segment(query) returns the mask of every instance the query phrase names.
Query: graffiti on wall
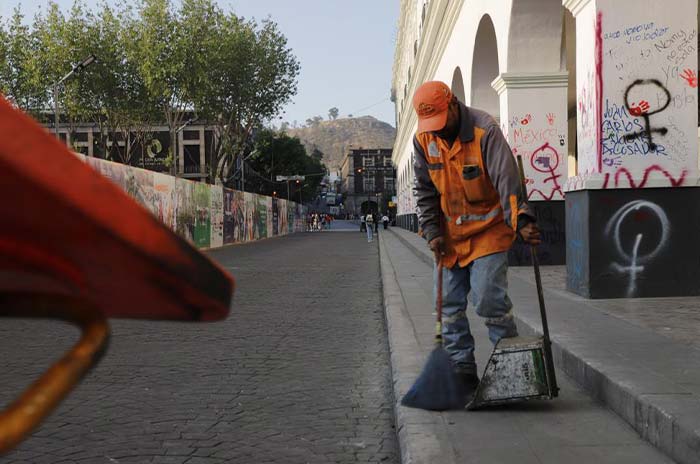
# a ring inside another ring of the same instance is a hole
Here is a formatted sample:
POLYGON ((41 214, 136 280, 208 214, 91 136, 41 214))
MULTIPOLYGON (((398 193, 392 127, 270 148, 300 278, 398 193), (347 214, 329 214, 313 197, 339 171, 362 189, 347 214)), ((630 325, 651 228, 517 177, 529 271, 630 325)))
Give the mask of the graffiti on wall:
POLYGON ((529 112, 523 116, 513 116, 510 121, 509 141, 514 155, 519 155, 523 157, 526 180, 528 187, 528 198, 532 200, 562 200, 564 195, 561 183, 562 179, 566 179, 566 167, 563 161, 566 157, 567 144, 565 128, 556 126, 565 122, 565 117, 558 118, 554 112, 549 111, 534 115, 529 112))
POLYGON ((155 217, 188 241, 201 248, 214 247, 303 231, 304 207, 296 203, 250 193, 237 191, 207 184, 195 182, 100 159, 78 155, 86 163, 112 181, 152 213, 155 217))
POLYGON ((210 198, 211 201, 210 206, 211 227, 210 244, 211 247, 218 247, 223 246, 224 240, 224 233, 223 229, 224 225, 224 194, 222 186, 209 186, 211 191, 210 198))
POLYGON ((628 276, 627 297, 634 297, 637 291, 637 277, 645 271, 645 266, 660 254, 667 244, 670 236, 670 223, 663 209, 655 203, 644 200, 636 200, 626 204, 617 211, 610 219, 605 228, 605 234, 612 242, 617 255, 616 260, 612 262, 611 267, 615 272, 628 276), (648 233, 650 222, 657 224, 658 230, 648 233), (643 227, 639 227, 639 223, 644 223, 643 227))
POLYGON ((580 201, 572 201, 569 205, 569 197, 567 197, 566 220, 565 224, 566 232, 566 254, 567 276, 567 287, 571 290, 579 293, 581 289, 586 288, 588 284, 588 280, 586 264, 588 262, 587 251, 588 222, 587 224, 586 216, 580 201))
MULTIPOLYGON (((693 19, 680 19, 667 12, 656 15, 656 21, 633 20, 635 16, 641 18, 650 16, 646 11, 634 11, 621 23, 607 17, 601 41, 603 72, 606 84, 605 93, 601 93, 600 111, 602 115, 598 172, 605 176, 604 188, 631 187, 643 187, 653 177, 659 185, 680 186, 689 174, 697 172, 697 138, 695 134, 698 78, 697 73, 697 30, 693 19)), ((579 117, 586 117, 586 113, 580 111, 586 96, 582 90, 579 94, 579 117)), ((602 31, 603 13, 599 11, 597 28, 602 31)))

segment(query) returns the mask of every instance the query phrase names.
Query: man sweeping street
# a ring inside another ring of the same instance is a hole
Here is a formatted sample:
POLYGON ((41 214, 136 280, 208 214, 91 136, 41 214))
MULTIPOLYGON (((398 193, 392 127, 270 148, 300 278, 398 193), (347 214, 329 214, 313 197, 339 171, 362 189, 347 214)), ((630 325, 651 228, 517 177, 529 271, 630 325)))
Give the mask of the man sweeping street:
POLYGON ((473 394, 479 382, 474 355, 474 343, 465 311, 468 297, 478 315, 486 319, 490 339, 495 345, 501 338, 517 336, 517 332, 512 313, 512 304, 507 294, 507 253, 517 234, 526 242, 535 246, 541 242, 534 216, 521 193, 518 167, 505 138, 494 119, 485 112, 466 106, 457 99, 446 84, 432 80, 420 86, 414 94, 413 103, 418 119, 418 128, 414 139, 415 161, 415 192, 422 234, 442 267, 442 340, 467 395, 473 394))

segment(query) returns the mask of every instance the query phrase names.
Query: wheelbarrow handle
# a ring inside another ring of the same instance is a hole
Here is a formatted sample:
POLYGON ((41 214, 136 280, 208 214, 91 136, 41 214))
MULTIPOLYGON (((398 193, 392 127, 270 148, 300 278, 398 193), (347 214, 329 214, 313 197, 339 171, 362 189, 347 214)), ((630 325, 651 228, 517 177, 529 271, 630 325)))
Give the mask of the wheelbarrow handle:
POLYGON ((33 318, 47 318, 64 320, 80 327, 82 334, 77 344, 45 372, 32 384, 7 408, 0 415, 0 455, 8 452, 21 441, 48 416, 66 395, 78 384, 80 380, 99 359, 106 347, 109 336, 109 328, 106 318, 95 306, 85 301, 65 296, 29 293, 0 294, 0 317, 33 318))

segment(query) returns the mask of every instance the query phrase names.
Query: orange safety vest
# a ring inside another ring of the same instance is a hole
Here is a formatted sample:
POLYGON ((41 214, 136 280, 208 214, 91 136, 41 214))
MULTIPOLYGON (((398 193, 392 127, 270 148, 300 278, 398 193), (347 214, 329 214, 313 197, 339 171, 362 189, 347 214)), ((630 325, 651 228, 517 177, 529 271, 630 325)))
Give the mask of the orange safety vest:
POLYGON ((417 134, 416 138, 423 150, 432 182, 440 194, 440 203, 443 217, 442 225, 446 246, 442 264, 449 268, 457 263, 463 267, 480 257, 499 252, 507 251, 515 238, 515 227, 517 227, 517 198, 513 194, 509 200, 511 207, 511 220, 512 228, 505 224, 499 195, 492 183, 484 166, 480 140, 486 131, 478 127, 474 127, 474 139, 469 142, 462 142, 458 136, 451 147, 446 141, 428 132, 417 134))

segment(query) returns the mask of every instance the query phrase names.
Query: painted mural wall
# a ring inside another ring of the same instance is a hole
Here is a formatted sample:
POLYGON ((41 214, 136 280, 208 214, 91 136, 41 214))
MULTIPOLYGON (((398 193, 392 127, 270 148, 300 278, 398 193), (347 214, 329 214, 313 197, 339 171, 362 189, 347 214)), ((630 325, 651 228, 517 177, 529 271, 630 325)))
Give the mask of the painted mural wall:
POLYGON ((305 208, 295 202, 223 188, 219 186, 195 182, 96 158, 77 155, 94 169, 121 187, 133 198, 150 211, 162 222, 181 236, 199 248, 211 248, 236 243, 241 243, 281 235, 304 231, 305 208))
POLYGON ((589 188, 613 188, 674 187, 694 184, 698 176, 697 109, 698 82, 697 37, 697 2, 693 0, 679 0, 669 7, 662 3, 642 0, 632 8, 621 8, 612 0, 599 0, 590 4, 577 18, 577 45, 579 49, 578 81, 578 130, 579 178, 574 180, 573 189, 581 188, 581 180, 592 176, 600 178, 600 186, 590 184, 589 188))

